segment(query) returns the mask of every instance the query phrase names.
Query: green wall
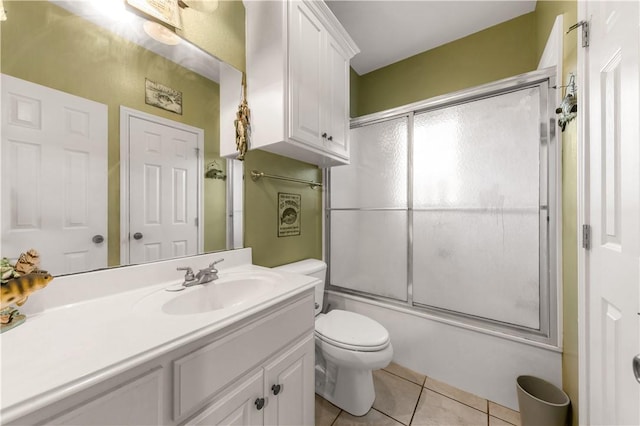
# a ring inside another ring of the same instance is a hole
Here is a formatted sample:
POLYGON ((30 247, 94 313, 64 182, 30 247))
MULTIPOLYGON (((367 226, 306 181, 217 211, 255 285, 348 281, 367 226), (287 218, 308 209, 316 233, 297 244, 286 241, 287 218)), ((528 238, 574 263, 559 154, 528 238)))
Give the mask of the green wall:
POLYGON ((202 13, 190 8, 182 9, 181 14, 183 26, 182 30, 178 30, 177 33, 199 47, 236 68, 240 70, 245 70, 245 16, 244 7, 241 0, 221 0, 217 9, 211 14, 202 13))
MULTIPOLYGON (((118 37, 46 1, 4 1, 9 19, 0 24, 1 38, 1 72, 108 105, 108 229, 109 265, 120 265, 120 216, 120 182, 119 109, 121 105, 205 129, 205 163, 217 158, 219 151, 219 121, 211 117, 219 117, 219 85, 132 43, 118 37), (183 92, 183 114, 179 115, 144 104, 145 77, 183 92)), ((205 179, 205 250, 223 250, 226 244, 225 223, 225 184, 219 180, 205 179)), ((217 159, 224 168, 225 163, 217 159)))
MULTIPOLYGON (((577 21, 577 1, 538 1, 533 12, 363 75, 359 77, 352 69, 351 78, 351 117, 361 116, 501 79, 536 69, 557 14, 563 14, 564 30, 577 21)), ((563 172, 562 180, 563 202, 562 234, 563 272, 562 294, 563 300, 563 388, 572 400, 573 414, 572 423, 577 425, 578 381, 577 277, 577 134, 575 119, 562 134, 563 148, 563 172)), ((575 72, 577 60, 577 44, 576 31, 564 36, 563 75, 567 84, 569 72, 575 72)))
MULTIPOLYGON (((322 189, 312 189, 306 185, 270 179, 261 179, 255 182, 246 176, 245 181, 245 245, 253 248, 253 261, 257 264, 270 267, 310 257, 322 259, 322 189), (300 236, 277 237, 278 215, 278 192, 301 194, 301 232, 300 236)), ((245 176, 255 169, 268 174, 272 174, 319 182, 323 179, 321 172, 317 167, 270 153, 257 150, 247 152, 245 163, 245 176)))
POLYGON ((351 82, 352 89, 351 95, 357 97, 356 111, 350 111, 353 117, 384 110, 486 83, 530 71, 537 67, 535 28, 535 13, 530 13, 387 66, 358 77, 353 72, 351 82))

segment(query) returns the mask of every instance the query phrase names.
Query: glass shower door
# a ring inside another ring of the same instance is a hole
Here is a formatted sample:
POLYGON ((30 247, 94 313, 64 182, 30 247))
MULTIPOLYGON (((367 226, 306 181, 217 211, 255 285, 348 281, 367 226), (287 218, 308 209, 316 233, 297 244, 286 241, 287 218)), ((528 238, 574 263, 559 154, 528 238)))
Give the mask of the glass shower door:
POLYGON ((331 285, 403 301, 407 301, 408 200, 407 190, 408 174, 408 119, 406 116, 351 130, 351 165, 331 168, 330 213, 330 281, 331 285))
POLYGON ((546 211, 540 208, 546 195, 546 183, 540 174, 541 159, 545 161, 541 147, 540 88, 536 86, 417 114, 414 121, 413 208, 413 300, 416 304, 536 330, 540 329, 540 285, 546 279, 540 272, 541 248, 540 227, 546 227, 546 211))

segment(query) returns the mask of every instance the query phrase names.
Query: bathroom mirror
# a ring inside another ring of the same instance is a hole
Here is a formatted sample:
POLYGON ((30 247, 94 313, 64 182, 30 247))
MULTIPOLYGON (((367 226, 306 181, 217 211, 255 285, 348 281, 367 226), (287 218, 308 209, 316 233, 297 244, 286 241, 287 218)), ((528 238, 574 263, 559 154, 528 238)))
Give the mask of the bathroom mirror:
POLYGON ((40 253, 42 267, 57 275, 241 247, 241 212, 232 203, 241 200, 242 180, 241 163, 218 157, 220 130, 220 69, 237 71, 166 29, 124 8, 125 1, 4 1, 8 19, 0 23, 2 90, 1 222, 2 234, 1 256, 13 259, 32 247, 40 253), (132 225, 143 222, 145 229, 132 225))

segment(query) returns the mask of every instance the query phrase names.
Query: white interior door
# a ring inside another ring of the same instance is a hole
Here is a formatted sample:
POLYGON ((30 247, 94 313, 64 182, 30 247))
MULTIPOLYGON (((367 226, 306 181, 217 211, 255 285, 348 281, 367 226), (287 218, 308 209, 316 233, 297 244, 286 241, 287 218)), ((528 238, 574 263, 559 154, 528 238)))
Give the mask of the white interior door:
POLYGON ((41 267, 56 275, 107 267, 107 106, 102 104, 6 75, 2 75, 2 240, 1 255, 12 258, 34 247, 41 255, 41 267))
POLYGON ((155 117, 146 115, 144 117, 131 115, 128 119, 129 139, 129 210, 128 236, 129 252, 129 263, 140 263, 182 256, 197 254, 200 249, 200 235, 199 231, 200 201, 199 145, 204 131, 155 117))
POLYGON ((632 371, 632 360, 640 351, 640 139, 639 135, 640 99, 639 78, 640 22, 639 1, 614 1, 592 2, 583 3, 586 19, 590 21, 590 46, 583 52, 586 57, 588 106, 586 104, 585 150, 589 159, 585 172, 586 198, 585 214, 592 227, 592 247, 585 255, 586 314, 587 326, 587 419, 579 419, 586 424, 629 425, 640 425, 640 384, 636 380, 632 371))

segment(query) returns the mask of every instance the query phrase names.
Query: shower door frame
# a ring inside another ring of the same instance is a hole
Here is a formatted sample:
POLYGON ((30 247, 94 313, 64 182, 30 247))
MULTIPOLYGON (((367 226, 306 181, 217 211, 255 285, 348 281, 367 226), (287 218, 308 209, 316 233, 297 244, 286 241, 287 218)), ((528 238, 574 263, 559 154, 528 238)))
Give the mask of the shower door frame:
MULTIPOLYGON (((326 187, 325 198, 325 257, 328 261, 327 280, 327 290, 351 297, 361 298, 393 307, 435 320, 531 344, 561 349, 562 315, 561 311, 562 267, 562 146, 553 106, 556 98, 556 66, 504 79, 494 82, 352 119, 351 129, 399 118, 407 117, 407 199, 407 301, 401 301, 363 291, 338 286, 331 284, 331 168, 324 170, 326 187), (493 320, 413 303, 413 153, 414 139, 413 119, 416 114, 479 100, 535 86, 540 86, 541 114, 540 126, 541 130, 540 141, 541 146, 546 143, 546 175, 542 176, 545 168, 540 164, 540 183, 546 183, 547 231, 539 231, 540 240, 539 246, 543 245, 542 239, 546 237, 546 286, 541 276, 539 301, 540 329, 536 330, 493 320)), ((377 210, 356 208, 346 210, 377 210)))

